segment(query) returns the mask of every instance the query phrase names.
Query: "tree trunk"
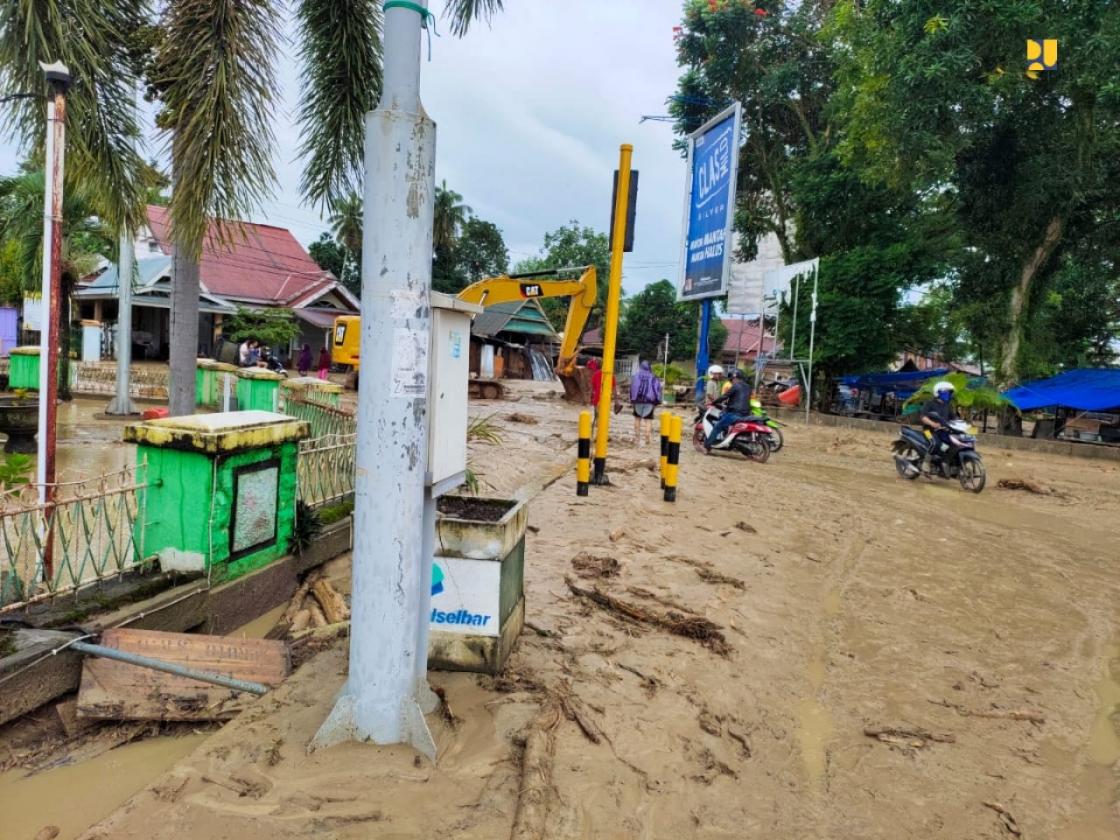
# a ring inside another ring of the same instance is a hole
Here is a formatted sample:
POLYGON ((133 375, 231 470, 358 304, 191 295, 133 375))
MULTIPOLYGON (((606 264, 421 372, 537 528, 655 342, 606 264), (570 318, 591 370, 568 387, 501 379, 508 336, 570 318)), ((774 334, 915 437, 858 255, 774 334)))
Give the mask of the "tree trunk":
POLYGON ((200 287, 199 262, 191 257, 189 248, 176 241, 173 263, 170 315, 170 361, 169 408, 171 417, 194 414, 196 366, 199 332, 199 295, 200 287))
POLYGON ((1024 262, 1018 282, 1011 292, 1008 335, 1003 345, 1001 358, 998 369, 1000 382, 1004 384, 1010 384, 1018 381, 1019 367, 1019 355, 1023 330, 1023 316, 1027 308, 1033 283, 1039 272, 1049 260, 1061 239, 1064 227, 1064 219, 1060 216, 1054 216, 1048 224, 1042 240, 1024 262))

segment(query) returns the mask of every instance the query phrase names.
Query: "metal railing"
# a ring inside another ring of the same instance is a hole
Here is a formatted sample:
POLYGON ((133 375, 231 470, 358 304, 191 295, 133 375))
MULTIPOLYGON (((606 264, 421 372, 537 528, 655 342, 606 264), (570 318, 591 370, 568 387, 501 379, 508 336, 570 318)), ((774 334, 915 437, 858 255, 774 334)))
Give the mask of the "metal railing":
POLYGON ((354 493, 354 476, 356 445, 356 433, 344 434, 330 434, 300 442, 297 471, 299 499, 312 508, 319 507, 349 498, 354 493))
POLYGON ((290 396, 285 399, 284 414, 308 422, 312 439, 321 438, 331 435, 352 435, 356 433, 356 422, 354 414, 324 403, 299 397, 290 396))
POLYGON ((142 489, 146 487, 146 464, 142 464, 88 480, 55 484, 53 502, 39 503, 37 485, 28 485, 0 495, 0 609, 47 598, 120 575, 145 565, 142 489))

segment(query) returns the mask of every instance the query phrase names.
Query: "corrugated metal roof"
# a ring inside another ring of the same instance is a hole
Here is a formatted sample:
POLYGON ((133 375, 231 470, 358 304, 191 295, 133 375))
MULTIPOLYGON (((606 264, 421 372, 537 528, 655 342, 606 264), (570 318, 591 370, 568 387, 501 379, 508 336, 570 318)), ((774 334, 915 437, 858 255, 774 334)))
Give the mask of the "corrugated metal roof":
POLYGON ((484 337, 490 337, 502 332, 509 332, 543 336, 553 340, 559 340, 558 335, 536 300, 526 300, 509 302, 486 307, 483 313, 476 317, 472 326, 472 334, 484 337))

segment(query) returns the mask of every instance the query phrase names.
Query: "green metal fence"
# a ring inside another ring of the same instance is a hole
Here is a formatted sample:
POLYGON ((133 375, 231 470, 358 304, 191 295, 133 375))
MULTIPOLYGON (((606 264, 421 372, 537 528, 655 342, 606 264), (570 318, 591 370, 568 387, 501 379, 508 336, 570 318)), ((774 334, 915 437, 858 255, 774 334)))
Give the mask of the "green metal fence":
POLYGON ((146 464, 88 480, 54 485, 53 501, 42 505, 38 500, 38 489, 32 485, 0 495, 0 610, 73 591, 117 576, 145 565, 143 529, 137 526, 142 520, 142 490, 146 485, 146 464))
POLYGON ((331 435, 353 435, 356 431, 356 422, 354 414, 317 401, 296 397, 288 397, 285 401, 284 413, 295 418, 307 421, 310 426, 311 438, 320 438, 331 435))
POLYGON ((340 501, 352 496, 354 489, 354 475, 356 444, 356 434, 330 434, 320 437, 301 441, 297 469, 299 499, 311 507, 318 507, 340 501))

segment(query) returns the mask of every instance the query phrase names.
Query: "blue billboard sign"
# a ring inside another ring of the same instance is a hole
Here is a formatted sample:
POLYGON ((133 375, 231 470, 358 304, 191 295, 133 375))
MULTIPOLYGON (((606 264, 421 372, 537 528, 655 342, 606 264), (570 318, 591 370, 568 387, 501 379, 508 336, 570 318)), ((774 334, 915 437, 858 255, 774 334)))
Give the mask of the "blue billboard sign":
POLYGON ((677 297, 682 300, 696 300, 726 295, 732 245, 732 227, 734 215, 741 112, 741 105, 737 102, 689 136, 688 179, 681 277, 677 297))

